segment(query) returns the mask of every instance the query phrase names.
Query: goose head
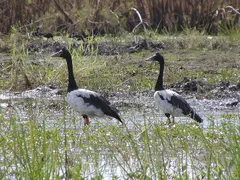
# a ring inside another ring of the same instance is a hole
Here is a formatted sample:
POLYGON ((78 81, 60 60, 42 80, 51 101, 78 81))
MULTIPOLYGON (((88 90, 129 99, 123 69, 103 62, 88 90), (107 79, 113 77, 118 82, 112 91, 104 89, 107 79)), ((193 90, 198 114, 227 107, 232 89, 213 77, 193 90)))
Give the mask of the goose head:
POLYGON ((52 57, 61 57, 68 60, 69 59, 71 59, 71 55, 69 51, 66 47, 63 47, 61 50, 52 54, 52 57))
POLYGON ((158 52, 157 51, 154 55, 146 59, 146 61, 156 61, 160 63, 161 64, 165 63, 164 62, 164 59, 162 55, 158 52))

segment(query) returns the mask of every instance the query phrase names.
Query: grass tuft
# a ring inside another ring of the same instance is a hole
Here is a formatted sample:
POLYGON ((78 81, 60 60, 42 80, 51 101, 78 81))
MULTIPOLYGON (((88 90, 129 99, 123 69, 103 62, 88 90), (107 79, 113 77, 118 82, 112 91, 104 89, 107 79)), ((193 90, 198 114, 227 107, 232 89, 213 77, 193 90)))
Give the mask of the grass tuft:
MULTIPOLYGON (((177 179, 193 179, 206 177, 210 179, 215 178, 223 179, 227 178, 236 179, 240 177, 239 171, 240 161, 239 132, 240 128, 238 115, 234 114, 221 114, 222 123, 210 123, 207 128, 202 128, 195 122, 185 124, 179 123, 172 125, 166 125, 159 120, 150 125, 148 117, 144 117, 142 124, 123 125, 117 126, 110 123, 96 123, 86 127, 79 126, 78 122, 73 116, 69 116, 68 110, 64 108, 62 114, 48 114, 52 111, 43 106, 34 109, 33 103, 37 105, 44 102, 31 101, 26 104, 28 110, 25 119, 15 110, 7 109, 2 111, 0 117, 1 128, 0 147, 1 156, 0 160, 1 172, 1 177, 18 179, 21 178, 57 179, 66 177, 74 179, 79 178, 85 179, 90 177, 94 179, 115 178, 166 179, 172 178, 177 179), (51 116, 52 121, 48 118, 51 116)), ((214 122, 216 117, 210 117, 210 121, 214 122)), ((136 119, 132 119, 136 124, 136 119)))

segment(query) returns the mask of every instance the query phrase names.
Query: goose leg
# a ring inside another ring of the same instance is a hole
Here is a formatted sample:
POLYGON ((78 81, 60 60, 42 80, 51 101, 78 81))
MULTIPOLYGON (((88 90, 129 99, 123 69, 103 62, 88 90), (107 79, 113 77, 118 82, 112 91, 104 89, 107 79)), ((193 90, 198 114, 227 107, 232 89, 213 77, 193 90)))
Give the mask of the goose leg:
POLYGON ((165 115, 168 119, 168 124, 170 124, 171 123, 170 114, 166 113, 165 114, 165 115))
POLYGON ((84 121, 84 126, 89 125, 89 119, 87 115, 83 115, 84 121))
POLYGON ((172 123, 175 124, 175 118, 176 117, 172 116, 172 123))

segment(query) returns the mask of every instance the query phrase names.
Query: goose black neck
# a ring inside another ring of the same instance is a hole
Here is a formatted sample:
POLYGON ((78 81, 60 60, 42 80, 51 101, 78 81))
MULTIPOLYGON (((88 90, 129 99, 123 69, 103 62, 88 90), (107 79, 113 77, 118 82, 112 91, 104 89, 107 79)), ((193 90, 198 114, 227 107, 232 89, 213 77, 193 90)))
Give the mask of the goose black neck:
POLYGON ((160 62, 159 65, 160 63, 160 69, 159 74, 156 85, 155 86, 155 91, 164 90, 163 85, 163 76, 164 66, 164 62, 160 62))
POLYGON ((66 58, 68 70, 68 87, 67 92, 70 92, 74 90, 78 89, 78 87, 76 83, 73 71, 73 68, 71 56, 67 58, 66 58))

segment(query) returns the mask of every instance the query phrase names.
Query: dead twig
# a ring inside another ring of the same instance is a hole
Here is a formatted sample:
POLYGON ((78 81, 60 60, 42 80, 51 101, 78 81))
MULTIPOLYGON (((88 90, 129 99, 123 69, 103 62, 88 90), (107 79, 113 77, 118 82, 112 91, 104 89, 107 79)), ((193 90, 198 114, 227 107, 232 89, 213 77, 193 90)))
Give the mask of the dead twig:
POLYGON ((118 25, 120 23, 118 15, 111 10, 110 11, 117 19, 118 25))
POLYGON ((88 22, 92 24, 105 24, 107 22, 108 24, 108 21, 106 20, 102 22, 98 22, 92 21, 88 19, 88 22))
POLYGON ((136 28, 142 24, 145 32, 146 30, 146 28, 141 16, 141 15, 137 9, 135 8, 131 8, 129 9, 135 11, 138 16, 138 17, 140 21, 133 29, 132 32, 134 32, 136 28))
POLYGON ((236 9, 231 6, 225 6, 225 9, 230 9, 235 13, 239 15, 240 15, 240 12, 236 10, 236 9))
POLYGON ((63 14, 66 20, 72 24, 74 24, 74 22, 68 15, 64 10, 58 3, 56 0, 54 0, 54 2, 59 11, 63 14))

